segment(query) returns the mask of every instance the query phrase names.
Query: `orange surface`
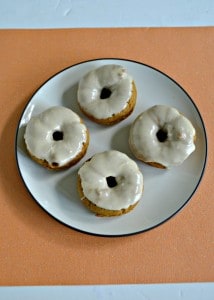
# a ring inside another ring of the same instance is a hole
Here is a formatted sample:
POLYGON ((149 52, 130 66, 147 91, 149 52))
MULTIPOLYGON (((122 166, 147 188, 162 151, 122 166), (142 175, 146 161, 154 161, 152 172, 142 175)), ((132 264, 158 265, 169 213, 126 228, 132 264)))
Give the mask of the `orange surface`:
POLYGON ((130 283, 191 282, 214 281, 214 219, 213 158, 214 148, 213 114, 214 42, 214 28, 152 28, 135 28, 131 29, 79 29, 57 30, 0 30, 0 117, 1 121, 0 178, 0 285, 7 285, 109 284, 130 283), (30 196, 19 176, 15 161, 14 146, 16 127, 22 111, 29 98, 40 85, 57 71, 80 61, 105 57, 110 57, 130 59, 140 61, 162 70, 181 84, 194 100, 200 111, 204 120, 208 135, 209 155, 205 175, 197 191, 187 206, 173 218, 156 229, 134 236, 118 238, 107 238, 91 236, 77 232, 60 224, 41 209, 30 196))

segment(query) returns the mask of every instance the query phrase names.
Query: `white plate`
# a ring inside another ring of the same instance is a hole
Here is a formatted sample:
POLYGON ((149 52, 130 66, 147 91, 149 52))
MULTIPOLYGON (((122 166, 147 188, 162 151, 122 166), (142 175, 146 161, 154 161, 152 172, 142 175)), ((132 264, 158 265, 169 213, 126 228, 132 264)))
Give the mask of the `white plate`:
POLYGON ((83 62, 67 68, 54 75, 37 90, 23 111, 17 130, 16 147, 17 164, 22 178, 28 190, 40 206, 53 217, 64 224, 74 229, 87 233, 104 236, 121 236, 139 233, 153 228, 161 224, 177 213, 190 199, 195 192, 203 176, 207 154, 207 145, 206 134, 202 118, 197 108, 187 93, 172 79, 158 70, 138 62, 119 59, 100 59, 83 62), (130 125, 139 113, 156 104, 163 104, 173 106, 190 119, 196 129, 197 135, 196 150, 181 166, 168 170, 162 170, 137 162, 144 175, 144 193, 140 202, 133 211, 120 217, 108 218, 97 217, 81 204, 76 190, 77 171, 81 164, 95 153, 110 149, 114 149, 124 152, 134 159, 128 145, 128 137, 130 125), (87 154, 77 165, 65 171, 56 172, 48 171, 30 159, 25 150, 23 139, 24 128, 29 119, 47 108, 55 105, 60 105, 70 108, 79 114, 84 120, 89 129, 91 138, 87 154), (79 110, 76 99, 78 82, 85 73, 94 68, 111 63, 120 64, 126 67, 135 80, 138 93, 137 103, 134 112, 125 120, 115 126, 107 127, 95 124, 86 118, 79 110))

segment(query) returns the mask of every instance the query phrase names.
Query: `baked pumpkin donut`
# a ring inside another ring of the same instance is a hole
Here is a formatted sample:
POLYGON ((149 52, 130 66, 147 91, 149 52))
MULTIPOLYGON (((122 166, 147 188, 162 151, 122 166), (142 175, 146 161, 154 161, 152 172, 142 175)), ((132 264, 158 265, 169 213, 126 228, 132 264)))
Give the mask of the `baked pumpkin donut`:
POLYGON ((125 154, 115 150, 111 150, 95 154, 89 161, 88 159, 80 168, 78 172, 78 190, 82 203, 98 216, 118 216, 130 212, 137 204, 142 196, 143 188, 143 176, 136 163, 125 154))
POLYGON ((82 112, 94 122, 105 125, 113 125, 127 118, 132 112, 135 106, 137 93, 135 84, 132 78, 122 66, 113 64, 105 65, 91 71, 84 76, 80 81, 78 87, 78 103, 82 112))
POLYGON ((78 115, 71 110, 67 108, 59 106, 55 106, 48 109, 36 116, 33 116, 27 124, 24 137, 26 148, 29 154, 36 162, 49 169, 54 169, 54 170, 67 168, 77 163, 85 154, 87 150, 89 142, 89 133, 83 122, 78 115))
POLYGON ((196 131, 191 122, 185 117, 175 108, 163 105, 156 105, 141 113, 137 118, 136 118, 131 127, 129 139, 130 147, 136 158, 155 167, 162 168, 168 168, 182 164, 185 159, 195 150, 196 131))

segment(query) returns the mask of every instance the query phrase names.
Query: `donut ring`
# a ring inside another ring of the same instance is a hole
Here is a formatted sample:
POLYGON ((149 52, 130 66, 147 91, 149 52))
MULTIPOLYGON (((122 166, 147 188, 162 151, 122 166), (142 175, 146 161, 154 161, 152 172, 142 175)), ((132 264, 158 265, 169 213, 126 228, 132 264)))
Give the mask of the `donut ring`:
POLYGON ((185 159, 195 150, 195 145, 196 133, 194 128, 190 121, 176 110, 175 108, 163 105, 156 105, 145 111, 136 118, 131 127, 129 139, 130 148, 135 156, 140 160, 158 168, 168 168, 182 164, 185 159))
POLYGON ((128 212, 136 206, 142 196, 143 186, 143 176, 136 163, 123 153, 115 150, 111 150, 96 154, 88 161, 86 161, 78 171, 78 189, 82 203, 86 205, 91 211, 100 216, 117 216, 128 212))
POLYGON ((80 80, 78 88, 78 103, 83 113, 94 122, 105 125, 112 125, 117 123, 128 117, 132 112, 135 106, 137 93, 135 83, 131 77, 121 65, 104 65, 88 73, 80 80))
POLYGON ((40 114, 31 118, 26 127, 24 137, 26 148, 29 154, 36 162, 49 169, 54 169, 54 170, 67 168, 77 163, 85 154, 87 150, 89 142, 89 134, 87 129, 78 115, 69 109, 68 108, 55 106, 44 111, 40 114))

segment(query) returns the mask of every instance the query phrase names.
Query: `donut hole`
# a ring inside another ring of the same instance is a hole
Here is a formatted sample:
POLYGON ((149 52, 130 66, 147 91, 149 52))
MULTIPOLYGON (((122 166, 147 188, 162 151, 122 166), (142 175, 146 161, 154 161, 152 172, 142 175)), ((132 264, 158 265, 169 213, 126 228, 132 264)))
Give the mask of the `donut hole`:
POLYGON ((106 177, 106 179, 108 187, 112 188, 116 186, 117 186, 117 182, 115 177, 113 176, 110 176, 106 177))
POLYGON ((166 141, 168 137, 167 131, 161 128, 161 130, 160 128, 156 134, 158 141, 161 142, 161 143, 166 141))
POLYGON ((107 87, 103 87, 105 88, 102 88, 100 95, 100 99, 106 99, 110 97, 112 93, 110 89, 107 87))
POLYGON ((61 131, 54 131, 52 135, 53 136, 53 140, 58 141, 63 140, 63 132, 61 131))

